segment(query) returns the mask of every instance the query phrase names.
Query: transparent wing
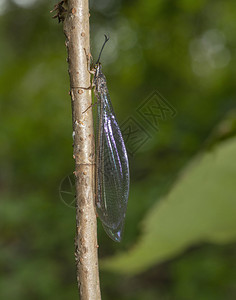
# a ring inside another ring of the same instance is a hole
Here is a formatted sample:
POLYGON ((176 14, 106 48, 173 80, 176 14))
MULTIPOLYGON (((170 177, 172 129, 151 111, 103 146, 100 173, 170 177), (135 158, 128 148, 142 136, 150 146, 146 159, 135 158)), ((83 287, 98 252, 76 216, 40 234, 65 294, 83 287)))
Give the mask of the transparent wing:
POLYGON ((127 206, 129 190, 129 171, 128 158, 123 138, 112 107, 108 94, 106 94, 101 96, 101 101, 98 107, 97 149, 96 176, 97 192, 96 198, 97 212, 103 224, 104 229, 111 238, 116 241, 121 241, 122 233, 127 206))

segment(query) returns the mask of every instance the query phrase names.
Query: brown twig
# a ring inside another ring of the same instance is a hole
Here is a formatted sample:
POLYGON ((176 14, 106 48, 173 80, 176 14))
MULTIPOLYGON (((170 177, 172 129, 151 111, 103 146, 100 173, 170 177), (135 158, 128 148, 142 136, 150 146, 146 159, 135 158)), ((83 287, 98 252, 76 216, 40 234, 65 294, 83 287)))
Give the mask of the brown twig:
POLYGON ((98 260, 97 251, 98 247, 97 242, 97 225, 96 214, 94 204, 94 169, 95 155, 93 125, 92 110, 88 110, 83 113, 91 104, 91 90, 82 90, 74 87, 85 87, 90 85, 90 75, 87 68, 87 60, 84 49, 89 53, 90 44, 89 41, 89 9, 88 0, 69 0, 60 2, 57 17, 61 20, 60 11, 66 12, 64 20, 64 31, 66 38, 66 45, 68 53, 68 61, 71 91, 72 112, 72 116, 74 136, 74 147, 73 156, 75 160, 76 194, 77 204, 76 219, 75 253, 77 268, 77 278, 80 295, 80 300, 101 300, 99 282, 98 260))

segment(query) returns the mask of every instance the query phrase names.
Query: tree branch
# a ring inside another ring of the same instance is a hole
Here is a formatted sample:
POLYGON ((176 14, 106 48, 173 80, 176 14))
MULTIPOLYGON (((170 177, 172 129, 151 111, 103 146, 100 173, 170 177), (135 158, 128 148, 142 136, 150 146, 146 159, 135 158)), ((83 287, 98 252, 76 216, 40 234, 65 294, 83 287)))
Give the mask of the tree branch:
POLYGON ((67 0, 61 4, 67 4, 67 12, 64 21, 64 32, 66 36, 66 45, 68 53, 68 61, 71 91, 72 112, 72 116, 74 136, 74 147, 73 156, 75 160, 76 196, 77 202, 76 221, 75 253, 77 269, 77 278, 80 295, 80 300, 97 300, 101 299, 100 293, 97 248, 97 225, 96 212, 94 204, 94 169, 95 155, 93 125, 92 109, 88 109, 84 114, 83 112, 91 105, 91 90, 85 90, 77 88, 90 86, 90 75, 87 68, 87 62, 86 53, 90 54, 89 21, 89 9, 88 0, 67 0))

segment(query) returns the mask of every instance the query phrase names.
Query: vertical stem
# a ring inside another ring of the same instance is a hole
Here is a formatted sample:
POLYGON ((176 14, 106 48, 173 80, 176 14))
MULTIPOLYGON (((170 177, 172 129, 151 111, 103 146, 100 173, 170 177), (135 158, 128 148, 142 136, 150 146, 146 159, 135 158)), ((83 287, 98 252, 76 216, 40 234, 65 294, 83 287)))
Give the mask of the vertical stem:
POLYGON ((91 91, 78 88, 79 87, 88 87, 90 84, 90 75, 87 68, 87 64, 86 53, 89 54, 90 45, 89 40, 89 9, 88 0, 67 0, 67 13, 64 22, 64 32, 66 36, 66 45, 68 53, 68 59, 71 93, 72 111, 73 129, 75 134, 74 143, 75 174, 76 182, 76 198, 77 200, 76 221, 75 253, 77 269, 77 278, 80 295, 80 300, 97 300, 101 299, 100 294, 97 247, 97 225, 96 214, 94 204, 94 165, 95 155, 93 126, 92 109, 88 109, 85 113, 83 113, 91 103, 91 91))

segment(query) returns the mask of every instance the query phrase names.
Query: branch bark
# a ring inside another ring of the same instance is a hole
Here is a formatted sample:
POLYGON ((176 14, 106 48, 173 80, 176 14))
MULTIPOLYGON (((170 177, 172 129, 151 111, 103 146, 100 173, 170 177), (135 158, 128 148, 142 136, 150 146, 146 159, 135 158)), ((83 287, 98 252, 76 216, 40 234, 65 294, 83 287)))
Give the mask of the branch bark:
POLYGON ((77 201, 76 210, 76 226, 75 249, 75 254, 77 269, 77 279, 81 300, 97 300, 101 299, 99 283, 98 257, 97 252, 98 247, 97 242, 97 223, 96 212, 94 204, 94 172, 95 154, 93 124, 92 109, 88 109, 85 113, 83 113, 91 103, 91 90, 85 90, 77 88, 90 86, 90 75, 87 68, 87 62, 86 53, 90 54, 89 19, 89 7, 88 0, 67 0, 67 11, 64 22, 64 31, 66 38, 66 45, 68 53, 68 61, 71 91, 70 89, 72 108, 72 116, 74 136, 74 145, 73 156, 75 160, 76 196, 77 201))

